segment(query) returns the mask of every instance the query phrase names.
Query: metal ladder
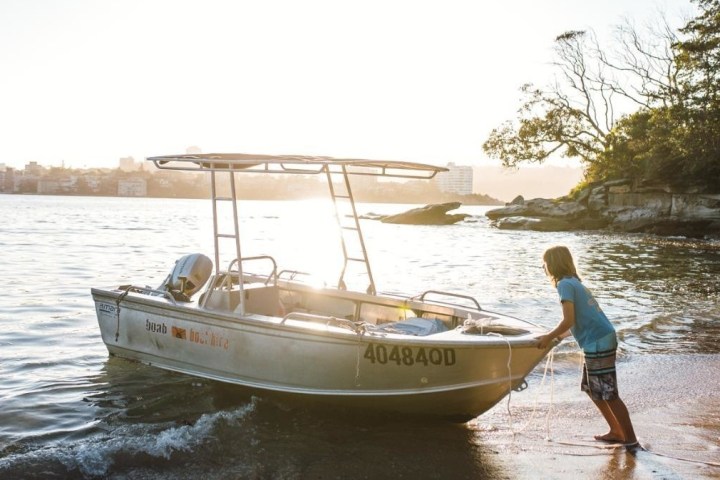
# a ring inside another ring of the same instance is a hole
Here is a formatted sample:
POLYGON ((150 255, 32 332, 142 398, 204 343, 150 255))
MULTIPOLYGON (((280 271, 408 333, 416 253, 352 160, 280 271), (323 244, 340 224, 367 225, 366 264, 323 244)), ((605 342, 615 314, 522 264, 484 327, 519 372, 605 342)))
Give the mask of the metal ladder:
POLYGON ((364 241, 360 227, 354 200, 348 176, 346 165, 339 165, 340 171, 332 171, 331 166, 327 164, 324 168, 327 178, 330 194, 333 201, 337 223, 340 230, 340 236, 342 249, 344 260, 342 269, 338 283, 338 288, 342 290, 347 290, 347 286, 344 279, 349 262, 358 262, 364 265, 369 284, 366 290, 367 294, 376 295, 376 289, 364 241), (360 251, 349 255, 346 238, 346 234, 352 234, 356 234, 360 251), (352 222, 349 224, 343 221, 344 217, 339 209, 342 202, 347 202, 351 209, 352 215, 352 222), (344 185, 344 191, 337 191, 333 182, 333 175, 337 176, 342 175, 342 181, 341 190, 344 185))
POLYGON ((238 277, 240 292, 240 302, 237 310, 241 315, 245 313, 245 300, 243 292, 242 267, 239 229, 238 220, 237 201, 235 181, 235 172, 231 171, 223 172, 217 172, 214 169, 210 170, 211 178, 211 196, 213 215, 213 225, 215 260, 215 268, 216 280, 221 272, 220 262, 221 240, 234 240, 235 256, 236 261, 231 261, 229 265, 230 271, 227 272, 226 281, 233 277, 233 266, 238 277), (220 224, 218 216, 218 204, 230 202, 232 207, 232 218, 233 226, 232 233, 228 233, 224 231, 220 232, 220 224), (228 197, 218 195, 216 174, 227 173, 229 178, 230 196, 228 197))

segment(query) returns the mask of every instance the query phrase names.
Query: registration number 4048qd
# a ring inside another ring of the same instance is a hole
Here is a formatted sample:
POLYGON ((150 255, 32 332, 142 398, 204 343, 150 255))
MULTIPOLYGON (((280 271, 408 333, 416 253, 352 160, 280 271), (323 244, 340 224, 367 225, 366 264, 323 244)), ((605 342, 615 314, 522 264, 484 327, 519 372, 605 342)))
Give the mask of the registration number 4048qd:
POLYGON ((373 363, 385 364, 392 363, 397 365, 412 366, 418 364, 424 365, 453 366, 456 362, 455 350, 450 348, 436 348, 389 346, 379 344, 369 343, 363 357, 373 363))

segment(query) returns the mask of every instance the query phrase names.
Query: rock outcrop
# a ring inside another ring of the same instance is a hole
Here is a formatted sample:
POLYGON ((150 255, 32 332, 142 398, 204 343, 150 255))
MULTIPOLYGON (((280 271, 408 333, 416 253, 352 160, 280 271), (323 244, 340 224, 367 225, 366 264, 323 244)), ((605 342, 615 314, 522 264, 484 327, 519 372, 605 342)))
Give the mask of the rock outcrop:
POLYGON ((643 232, 671 236, 702 237, 720 237, 720 194, 697 191, 680 191, 666 186, 636 187, 628 180, 619 180, 600 184, 590 185, 572 198, 523 200, 519 197, 505 207, 488 211, 486 214, 497 228, 542 231, 605 230, 627 232, 643 232))
POLYGON ((449 202, 447 203, 426 205, 426 206, 409 210, 400 214, 383 216, 378 218, 382 223, 425 225, 447 225, 456 223, 465 219, 470 215, 464 214, 447 214, 448 211, 457 209, 461 206, 461 202, 449 202))

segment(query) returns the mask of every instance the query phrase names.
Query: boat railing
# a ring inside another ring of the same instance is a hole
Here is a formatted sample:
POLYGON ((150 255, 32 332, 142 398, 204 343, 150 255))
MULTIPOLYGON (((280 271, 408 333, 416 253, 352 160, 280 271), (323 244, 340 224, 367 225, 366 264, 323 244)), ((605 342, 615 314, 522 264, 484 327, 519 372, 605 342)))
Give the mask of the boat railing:
POLYGON ((163 297, 167 299, 172 303, 176 305, 177 301, 169 291, 165 290, 160 290, 154 289, 147 287, 143 287, 130 285, 121 287, 121 289, 128 293, 138 293, 153 296, 159 296, 163 297))
POLYGON ((297 276, 313 277, 313 274, 306 272, 295 270, 286 269, 281 271, 277 274, 277 280, 286 280, 282 277, 286 275, 288 276, 287 281, 295 281, 297 276))
POLYGON ((482 310, 482 308, 477 300, 473 297, 466 295, 443 291, 433 290, 428 290, 419 295, 415 296, 410 300, 418 300, 422 302, 426 302, 433 303, 455 307, 466 308, 468 305, 456 304, 458 303, 447 302, 436 300, 426 300, 426 296, 430 294, 443 296, 448 297, 453 297, 471 301, 477 310, 482 310))
MULTIPOLYGON (((262 274, 254 274, 246 272, 245 271, 244 275, 267 278, 264 282, 265 285, 268 285, 272 280, 275 285, 277 282, 278 277, 277 268, 277 264, 275 260, 272 256, 266 255, 259 255, 261 256, 244 257, 239 260, 240 262, 244 262, 262 260, 269 260, 272 264, 272 268, 271 272, 267 276, 262 274)), ((232 272, 234 266, 238 263, 238 259, 234 258, 230 263, 228 267, 228 273, 232 272)))
POLYGON ((299 312, 291 312, 284 316, 280 322, 280 324, 284 324, 288 320, 296 320, 325 323, 327 327, 333 325, 349 329, 356 333, 361 332, 361 327, 356 323, 350 320, 329 316, 314 314, 299 312))
MULTIPOLYGON (((227 270, 223 270, 219 271, 216 277, 210 285, 208 290, 220 289, 231 290, 234 284, 240 284, 240 275, 238 270, 233 271, 233 269, 238 263, 237 257, 229 263, 227 270)), ((267 286, 272 281, 273 285, 277 285, 278 274, 276 262, 272 256, 263 255, 254 257, 245 257, 240 260, 241 262, 266 259, 271 261, 273 267, 270 274, 265 274, 246 272, 243 273, 243 282, 247 282, 250 279, 257 279, 267 286)))

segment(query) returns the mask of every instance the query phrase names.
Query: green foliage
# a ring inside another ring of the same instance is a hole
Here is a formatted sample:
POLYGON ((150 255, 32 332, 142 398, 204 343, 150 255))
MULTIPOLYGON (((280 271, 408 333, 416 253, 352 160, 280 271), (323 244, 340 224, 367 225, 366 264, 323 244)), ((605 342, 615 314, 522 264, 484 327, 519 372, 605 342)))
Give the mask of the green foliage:
POLYGON ((581 193, 592 185, 592 182, 588 181, 587 178, 579 182, 576 186, 571 189, 567 196, 570 200, 571 199, 577 200, 581 193))
POLYGON ((617 124, 609 136, 608 148, 599 156, 598 161, 588 167, 588 176, 590 180, 599 181, 621 178, 630 178, 640 181, 668 183, 675 183, 681 179, 677 174, 683 167, 682 140, 686 136, 683 132, 682 124, 677 122, 670 108, 655 108, 642 110, 621 119, 617 124))
POLYGON ((609 136, 608 148, 587 168, 587 176, 589 181, 602 181, 620 178, 630 178, 640 183, 663 184, 680 187, 685 186, 694 186, 706 189, 717 189, 720 184, 720 149, 717 140, 720 136, 720 118, 710 118, 679 106, 641 110, 620 120, 609 136))
POLYGON ((517 167, 520 163, 531 162, 541 163, 555 153, 565 157, 578 157, 591 162, 603 148, 602 136, 593 131, 594 127, 584 112, 550 93, 525 85, 522 90, 526 98, 521 110, 523 115, 516 123, 508 122, 493 130, 483 146, 486 153, 495 158, 499 158, 505 167, 517 167))

